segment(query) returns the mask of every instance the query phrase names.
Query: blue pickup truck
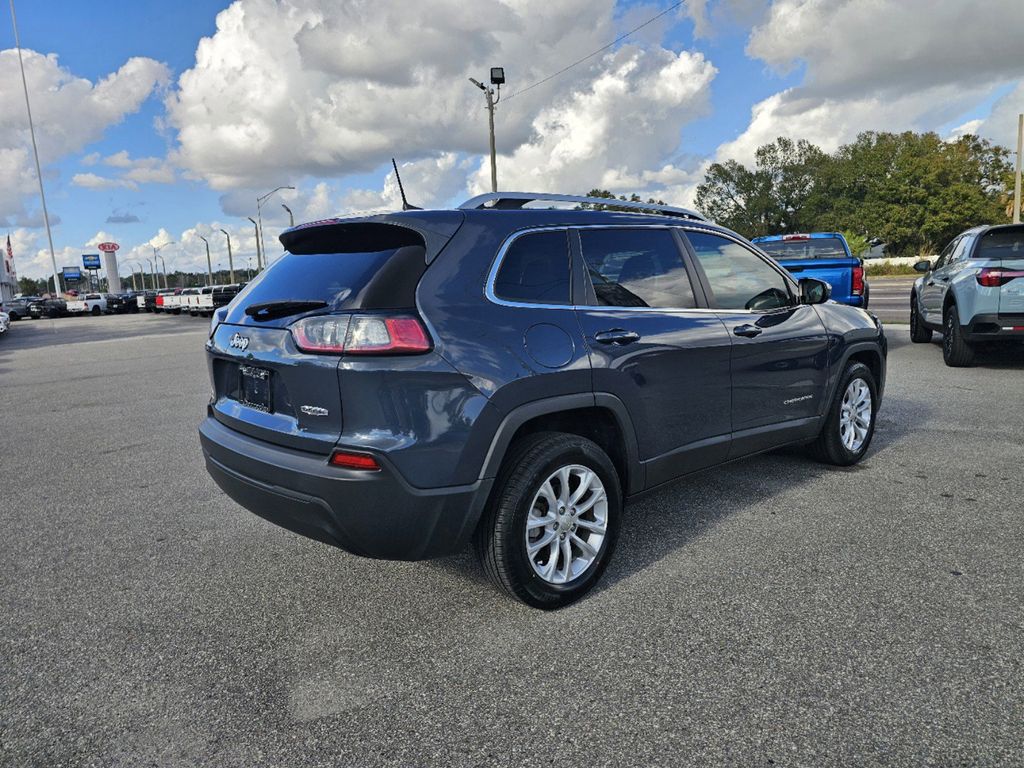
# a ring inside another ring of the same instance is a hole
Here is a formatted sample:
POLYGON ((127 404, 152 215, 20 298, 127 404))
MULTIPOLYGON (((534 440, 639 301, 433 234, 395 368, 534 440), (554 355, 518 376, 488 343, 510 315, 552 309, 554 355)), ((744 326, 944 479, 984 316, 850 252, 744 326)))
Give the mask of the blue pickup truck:
POLYGON ((866 280, 862 260, 853 256, 843 234, 834 232, 815 232, 817 233, 777 235, 755 238, 752 241, 798 279, 805 277, 810 277, 827 282, 832 288, 831 298, 838 303, 867 308, 869 300, 869 287, 866 280))

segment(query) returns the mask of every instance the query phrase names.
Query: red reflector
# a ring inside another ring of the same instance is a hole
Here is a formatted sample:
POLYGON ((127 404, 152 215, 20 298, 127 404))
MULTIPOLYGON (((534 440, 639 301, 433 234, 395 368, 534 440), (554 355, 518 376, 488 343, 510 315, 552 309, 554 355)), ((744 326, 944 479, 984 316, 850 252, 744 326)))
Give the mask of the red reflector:
POLYGON ((340 451, 335 451, 332 455, 329 461, 330 465, 348 469, 368 471, 380 471, 380 466, 374 457, 368 454, 340 451))
POLYGON ((809 240, 812 238, 806 234, 794 234, 792 235, 784 235, 782 239, 785 241, 802 241, 809 240))
POLYGON ((863 295, 864 289, 864 270, 862 266, 854 266, 852 273, 852 282, 851 291, 853 295, 863 295))

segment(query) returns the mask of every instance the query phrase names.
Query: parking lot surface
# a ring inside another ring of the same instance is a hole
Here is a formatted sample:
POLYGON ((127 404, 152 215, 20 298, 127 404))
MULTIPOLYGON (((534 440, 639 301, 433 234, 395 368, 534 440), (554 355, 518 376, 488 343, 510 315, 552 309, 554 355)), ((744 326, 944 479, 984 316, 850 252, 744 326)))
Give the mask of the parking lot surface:
POLYGON ((206 320, 141 315, 16 323, 0 348, 2 665, 0 669, 0 765, 828 765, 1019 765, 1024 763, 1024 567, 1024 351, 984 356, 974 369, 946 369, 939 345, 910 345, 904 328, 890 328, 889 381, 874 443, 863 465, 844 470, 812 463, 795 451, 773 453, 703 473, 629 506, 623 536, 601 587, 576 606, 541 614, 493 591, 470 555, 419 564, 363 560, 273 527, 224 498, 204 471, 196 430, 209 393, 203 351, 206 320))

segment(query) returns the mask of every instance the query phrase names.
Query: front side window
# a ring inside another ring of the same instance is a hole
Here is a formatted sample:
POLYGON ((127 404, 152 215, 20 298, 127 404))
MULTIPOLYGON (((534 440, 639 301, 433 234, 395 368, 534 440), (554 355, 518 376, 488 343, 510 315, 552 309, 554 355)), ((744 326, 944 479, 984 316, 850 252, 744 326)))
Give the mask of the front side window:
POLYGON ((755 253, 734 241, 714 234, 690 231, 686 234, 706 275, 712 294, 709 298, 715 308, 737 310, 766 311, 789 306, 793 303, 786 280, 781 274, 755 253))
POLYGON ((696 306, 692 285, 680 252, 672 233, 666 229, 581 229, 580 234, 583 257, 600 306, 670 308, 692 308, 696 306))
POLYGON ((939 269, 947 264, 955 247, 959 244, 961 238, 957 237, 947 245, 940 254, 933 266, 933 270, 939 269))
POLYGON ((493 289, 496 297, 509 301, 538 304, 568 305, 570 301, 570 275, 567 233, 564 229, 522 235, 515 239, 506 252, 495 279, 493 289))

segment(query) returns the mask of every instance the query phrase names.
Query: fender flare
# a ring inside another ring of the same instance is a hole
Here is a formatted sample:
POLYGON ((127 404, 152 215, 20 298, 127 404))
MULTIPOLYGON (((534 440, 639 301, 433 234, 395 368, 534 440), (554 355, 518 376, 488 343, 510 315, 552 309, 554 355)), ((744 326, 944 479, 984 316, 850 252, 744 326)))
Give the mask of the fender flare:
MULTIPOLYGON (((859 352, 868 351, 873 353, 878 357, 883 376, 886 368, 886 358, 877 342, 868 340, 851 343, 844 351, 842 357, 834 369, 835 373, 829 385, 828 396, 825 400, 822 416, 828 413, 828 408, 830 408, 837 389, 841 372, 845 369, 851 357, 859 352)), ((884 388, 884 379, 876 384, 880 401, 884 388)))
POLYGON ((623 490, 626 496, 643 490, 644 480, 643 465, 639 462, 638 445, 634 427, 625 404, 616 396, 609 393, 600 392, 563 395, 525 403, 512 409, 499 424, 483 462, 479 476, 481 480, 496 477, 513 437, 521 426, 534 418, 582 408, 604 408, 611 413, 624 437, 627 475, 623 490))

